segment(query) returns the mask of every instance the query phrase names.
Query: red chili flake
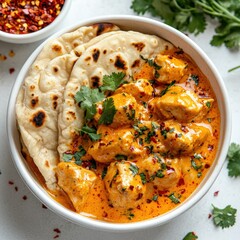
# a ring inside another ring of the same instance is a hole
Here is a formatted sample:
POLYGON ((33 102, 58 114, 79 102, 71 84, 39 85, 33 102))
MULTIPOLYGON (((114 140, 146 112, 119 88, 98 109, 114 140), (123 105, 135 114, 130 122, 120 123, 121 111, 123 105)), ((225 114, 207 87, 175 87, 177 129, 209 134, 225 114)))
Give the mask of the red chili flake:
POLYGON ((10 75, 11 74, 16 70, 14 68, 10 68, 9 71, 10 75))
POLYGON ((212 216, 212 214, 208 214, 208 218, 209 220, 212 216))
POLYGON ((18 187, 16 185, 15 187, 15 191, 17 192, 18 191, 18 187))
POLYGON ((215 191, 214 194, 215 197, 217 197, 219 193, 219 191, 215 191))
POLYGON ((27 196, 25 194, 22 198, 23 200, 27 200, 27 196))
POLYGON ((53 231, 59 234, 62 232, 58 229, 60 228, 56 228, 54 229, 53 230, 53 231))
POLYGON ((153 201, 151 199, 147 199, 146 201, 147 203, 151 203, 153 201))
POLYGON ((53 239, 59 238, 59 235, 58 234, 54 236, 53 239))
POLYGON ((108 213, 104 211, 102 215, 105 219, 108 215, 108 213))
POLYGON ((0 1, 0 30, 8 33, 17 34, 24 34, 34 32, 39 30, 45 27, 51 23, 60 13, 64 3, 64 0, 27 0, 23 1, 0 1))
POLYGON ((8 185, 13 185, 15 183, 12 181, 7 182, 10 184, 8 185))

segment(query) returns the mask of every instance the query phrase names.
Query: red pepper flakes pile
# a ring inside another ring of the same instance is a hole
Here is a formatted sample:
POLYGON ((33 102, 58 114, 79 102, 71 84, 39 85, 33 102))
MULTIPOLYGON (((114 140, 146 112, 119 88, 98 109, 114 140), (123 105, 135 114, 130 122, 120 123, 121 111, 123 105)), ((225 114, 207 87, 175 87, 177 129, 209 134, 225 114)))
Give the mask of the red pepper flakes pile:
POLYGON ((37 31, 45 27, 51 23, 59 14, 61 10, 65 0, 34 0, 30 1, 24 0, 0 0, 0 30, 8 33, 17 34, 25 34, 37 31))

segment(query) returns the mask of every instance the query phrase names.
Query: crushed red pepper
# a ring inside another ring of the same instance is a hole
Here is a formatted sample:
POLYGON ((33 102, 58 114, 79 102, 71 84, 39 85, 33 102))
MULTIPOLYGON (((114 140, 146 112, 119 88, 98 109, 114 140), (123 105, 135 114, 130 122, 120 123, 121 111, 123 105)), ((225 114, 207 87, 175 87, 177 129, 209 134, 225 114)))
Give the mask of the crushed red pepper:
POLYGON ((25 34, 37 31, 45 27, 54 21, 54 20, 59 14, 64 4, 64 0, 33 0, 29 1, 25 0, 7 0, 3 1, 0 1, 0 30, 8 33, 17 34, 25 34))

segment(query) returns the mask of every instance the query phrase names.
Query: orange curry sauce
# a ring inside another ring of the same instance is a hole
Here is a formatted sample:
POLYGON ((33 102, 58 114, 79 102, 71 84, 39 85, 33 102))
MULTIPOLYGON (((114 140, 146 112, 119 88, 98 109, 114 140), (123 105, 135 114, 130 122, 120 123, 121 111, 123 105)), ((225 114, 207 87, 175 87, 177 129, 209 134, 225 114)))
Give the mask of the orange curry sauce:
MULTIPOLYGON (((156 217, 173 209, 186 200, 193 192, 201 182, 211 166, 215 158, 219 139, 220 129, 220 114, 215 95, 213 91, 207 78, 200 70, 190 57, 179 49, 175 48, 170 50, 166 50, 163 54, 167 54, 178 59, 180 59, 187 63, 186 73, 180 83, 176 83, 184 88, 191 89, 199 96, 206 96, 214 99, 211 109, 201 122, 202 126, 210 126, 211 133, 201 147, 196 150, 196 153, 202 156, 201 163, 201 167, 198 171, 193 167, 191 161, 194 153, 179 157, 178 163, 182 172, 182 175, 176 186, 164 191, 159 191, 158 188, 151 183, 146 183, 147 185, 146 197, 143 203, 132 209, 114 208, 109 202, 104 183, 101 176, 103 169, 106 164, 98 163, 96 170, 91 169, 97 174, 97 179, 88 197, 87 202, 82 209, 80 214, 101 220, 117 223, 134 222, 156 217), (199 81, 196 85, 193 80, 189 81, 189 75, 193 74, 198 76, 199 81), (175 203, 168 197, 173 193, 180 201, 179 203, 175 203)), ((52 197, 66 207, 72 210, 74 209, 67 195, 63 193, 63 190, 58 192, 49 192, 52 197)), ((133 76, 135 80, 143 78, 148 79, 153 79, 153 67, 149 66, 146 62, 138 73, 133 76)), ((36 169, 33 162, 28 160, 29 164, 37 175, 41 174, 36 169)), ((166 87, 160 85, 156 87, 160 91, 166 87)), ((45 186, 43 179, 38 175, 38 179, 41 179, 41 183, 45 186)), ((152 119, 156 121, 158 119, 152 119)))

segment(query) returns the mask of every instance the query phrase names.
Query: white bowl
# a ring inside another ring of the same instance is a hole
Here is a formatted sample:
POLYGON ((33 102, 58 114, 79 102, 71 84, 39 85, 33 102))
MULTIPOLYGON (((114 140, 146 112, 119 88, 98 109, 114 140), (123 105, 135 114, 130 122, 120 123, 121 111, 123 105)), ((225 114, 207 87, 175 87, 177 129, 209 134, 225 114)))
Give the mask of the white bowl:
POLYGON ((22 44, 27 43, 31 43, 45 38, 49 36, 55 32, 55 28, 59 25, 61 21, 63 21, 71 5, 72 0, 65 0, 65 2, 61 10, 60 14, 56 17, 54 21, 42 29, 35 32, 24 34, 15 34, 7 33, 3 31, 0 31, 0 40, 11 43, 22 44))
POLYGON ((74 223, 90 228, 102 230, 123 232, 132 231, 159 226, 171 220, 184 212, 198 202, 207 192, 217 177, 223 165, 227 152, 230 141, 231 129, 231 114, 229 108, 229 102, 226 90, 222 79, 213 64, 203 51, 192 41, 185 35, 171 27, 159 22, 145 18, 133 16, 122 16, 115 16, 101 17, 83 21, 56 34, 52 37, 55 37, 65 32, 69 32, 81 26, 88 25, 99 22, 110 22, 116 24, 121 28, 127 30, 129 29, 150 34, 154 34, 166 39, 182 49, 191 56, 205 74, 210 79, 213 90, 214 89, 219 106, 221 117, 221 125, 220 140, 217 153, 216 158, 208 173, 202 182, 190 197, 180 205, 171 211, 157 217, 151 219, 138 222, 130 223, 115 224, 96 220, 78 214, 67 209, 51 198, 39 183, 29 169, 21 153, 21 149, 19 141, 19 134, 16 126, 15 107, 16 97, 29 68, 45 43, 37 48, 24 65, 19 74, 11 93, 9 101, 7 117, 7 127, 9 142, 13 160, 18 171, 27 185, 31 190, 49 209, 74 223))

